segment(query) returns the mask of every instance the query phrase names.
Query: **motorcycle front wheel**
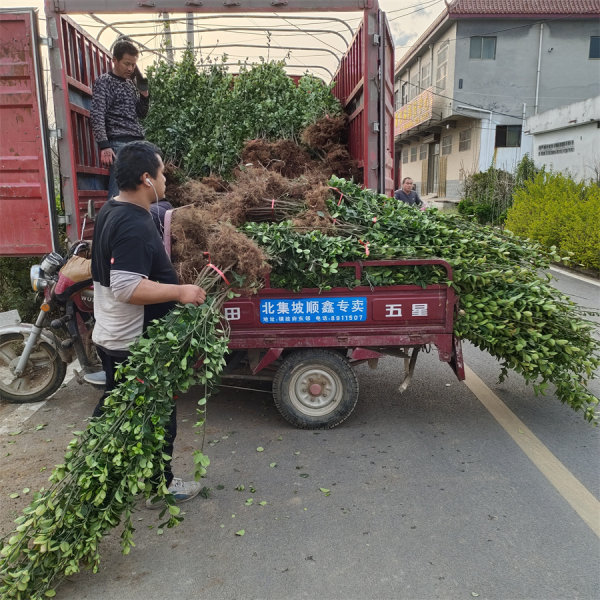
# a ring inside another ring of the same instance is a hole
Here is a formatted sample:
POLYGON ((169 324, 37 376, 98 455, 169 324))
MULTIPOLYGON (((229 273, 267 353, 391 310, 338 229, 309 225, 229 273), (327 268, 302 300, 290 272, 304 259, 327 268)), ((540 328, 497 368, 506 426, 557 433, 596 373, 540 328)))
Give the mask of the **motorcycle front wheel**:
POLYGON ((0 398, 11 403, 30 403, 44 400, 58 389, 64 381, 67 366, 58 353, 52 346, 42 340, 34 347, 22 376, 17 378, 13 372, 25 346, 23 335, 13 333, 7 334, 0 335, 0 398))

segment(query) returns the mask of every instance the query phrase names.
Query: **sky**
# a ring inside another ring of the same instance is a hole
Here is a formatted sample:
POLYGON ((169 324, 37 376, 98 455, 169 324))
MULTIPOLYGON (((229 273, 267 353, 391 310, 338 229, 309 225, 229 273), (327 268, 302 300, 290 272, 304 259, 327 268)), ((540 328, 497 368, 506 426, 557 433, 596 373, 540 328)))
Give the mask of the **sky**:
MULTIPOLYGON (((272 19, 265 20, 256 15, 241 20, 210 18, 198 18, 194 27, 203 31, 195 33, 195 46, 202 45, 201 58, 215 58, 227 53, 229 62, 236 63, 247 58, 252 62, 262 57, 272 59, 285 59, 290 71, 298 74, 309 70, 328 82, 351 38, 345 23, 354 31, 360 22, 360 13, 303 13, 304 16, 319 17, 319 21, 293 18, 285 12, 280 20, 272 19), (253 27, 253 30, 231 30, 239 26, 253 27), (327 21, 329 16, 346 22, 327 21), (338 33, 326 33, 327 29, 338 33)), ((379 0, 380 8, 386 12, 396 47, 395 56, 397 62, 445 7, 443 0, 379 0)), ((105 21, 112 23, 136 42, 158 51, 161 42, 163 27, 156 16, 136 16, 134 23, 123 23, 133 17, 126 15, 104 15, 97 15, 105 21), (152 22, 141 23, 142 18, 152 19, 152 22)), ((78 23, 105 46, 109 48, 119 35, 109 28, 102 32, 102 26, 89 15, 69 15, 78 23)), ((43 0, 1 0, 0 5, 5 8, 33 7, 39 10, 41 34, 45 35, 43 0)), ((184 22, 172 25, 174 31, 179 29, 183 34, 174 36, 172 45, 184 47, 186 43, 184 22)), ((139 64, 143 69, 154 61, 156 55, 142 48, 139 64)))

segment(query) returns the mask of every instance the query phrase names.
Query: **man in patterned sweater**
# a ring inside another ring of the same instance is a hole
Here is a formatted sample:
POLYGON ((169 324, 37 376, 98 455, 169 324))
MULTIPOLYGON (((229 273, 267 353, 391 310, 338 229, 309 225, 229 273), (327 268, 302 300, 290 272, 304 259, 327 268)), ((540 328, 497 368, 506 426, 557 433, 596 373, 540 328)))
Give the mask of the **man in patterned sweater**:
POLYGON ((92 89, 92 101, 90 114, 93 133, 101 152, 100 157, 102 166, 109 168, 110 175, 109 180, 108 199, 119 194, 114 171, 114 163, 118 150, 128 142, 144 139, 144 131, 139 120, 147 115, 149 103, 148 83, 137 67, 138 49, 129 41, 123 40, 116 43, 113 50, 113 64, 112 71, 103 74, 94 81, 92 89))

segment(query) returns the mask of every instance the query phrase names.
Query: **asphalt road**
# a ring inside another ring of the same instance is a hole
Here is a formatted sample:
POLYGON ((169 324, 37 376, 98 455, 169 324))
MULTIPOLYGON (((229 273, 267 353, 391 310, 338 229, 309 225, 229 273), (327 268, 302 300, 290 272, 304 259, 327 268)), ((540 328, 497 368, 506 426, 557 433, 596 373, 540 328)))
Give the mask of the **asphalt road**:
MULTIPOLYGON (((395 389, 400 381, 399 360, 387 359, 375 371, 362 364, 357 370, 362 394, 354 414, 336 430, 302 432, 287 425, 278 414, 268 393, 224 389, 209 402, 205 450, 212 460, 205 483, 210 490, 209 499, 199 498, 184 505, 185 520, 177 529, 158 531, 158 514, 141 507, 136 514, 136 546, 128 556, 120 555, 118 530, 103 542, 100 572, 75 575, 59 588, 60 600, 163 599, 373 600, 396 599, 600 599, 600 515, 599 432, 551 395, 537 398, 517 375, 498 385, 498 365, 487 355, 467 345, 464 360, 488 391, 519 421, 500 423, 466 384, 457 381, 448 365, 439 362, 435 352, 420 357, 412 384, 402 396, 395 389), (591 524, 578 511, 586 501, 592 510, 591 524), (531 444, 538 448, 532 459, 525 451, 531 444)), ((27 493, 5 502, 10 492, 41 485, 52 465, 60 459, 73 428, 82 428, 99 394, 72 381, 30 418, 17 425, 13 407, 0 406, 0 419, 16 429, 0 435, 1 533, 9 532, 10 521, 27 502, 27 493)), ((175 468, 178 474, 192 473, 191 451, 201 443, 194 431, 196 391, 179 400, 175 468)), ((561 276, 558 283, 585 305, 600 307, 599 285, 561 276)))

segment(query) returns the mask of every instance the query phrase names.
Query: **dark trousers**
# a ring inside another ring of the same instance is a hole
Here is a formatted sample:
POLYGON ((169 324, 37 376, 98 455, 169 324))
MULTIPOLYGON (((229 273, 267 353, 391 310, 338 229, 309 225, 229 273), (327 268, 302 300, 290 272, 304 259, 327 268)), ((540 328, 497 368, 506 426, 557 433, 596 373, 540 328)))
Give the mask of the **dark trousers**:
MULTIPOLYGON (((119 195, 119 188, 116 179, 116 172, 115 168, 116 158, 115 158, 109 168, 108 200, 114 197, 119 195)), ((118 152, 127 142, 120 141, 110 140, 110 146, 113 150, 116 156, 118 152)))
MULTIPOLYGON (((118 366, 128 358, 128 352, 124 351, 108 351, 100 346, 96 346, 97 353, 102 363, 103 368, 106 374, 106 379, 105 390, 93 412, 93 417, 101 417, 105 400, 116 386, 114 377, 118 366)), ((164 453, 173 456, 174 442, 177 430, 177 426, 176 407, 174 402, 170 420, 166 429, 164 453)), ((165 469, 164 473, 166 482, 168 488, 173 478, 171 460, 165 464, 165 469)))

